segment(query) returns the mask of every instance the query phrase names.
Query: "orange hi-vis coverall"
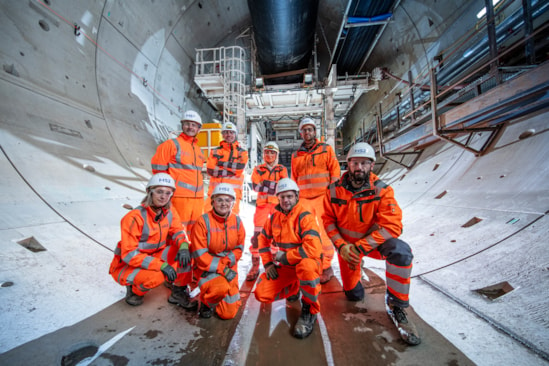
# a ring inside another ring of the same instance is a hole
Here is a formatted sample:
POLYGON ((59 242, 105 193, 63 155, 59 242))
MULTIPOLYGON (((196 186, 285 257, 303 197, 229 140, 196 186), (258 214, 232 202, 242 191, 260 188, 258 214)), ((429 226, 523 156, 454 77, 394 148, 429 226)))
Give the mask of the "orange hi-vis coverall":
MULTIPOLYGON (((361 257, 366 256, 377 259, 386 260, 386 270, 387 292, 390 301, 396 305, 403 307, 407 307, 409 303, 409 290, 413 256, 409 245, 398 238, 402 231, 402 212, 395 198, 393 189, 378 178, 374 173, 370 173, 369 183, 358 189, 353 189, 349 180, 349 173, 345 173, 339 181, 330 185, 325 195, 323 220, 328 234, 339 252, 343 245, 350 243, 356 246, 361 257)), ((338 255, 344 290, 351 291, 358 285, 361 275, 360 265, 352 270, 348 264, 342 257, 338 255)))
POLYGON ((237 313, 241 304, 239 290, 238 275, 229 283, 224 276, 224 271, 227 266, 238 273, 237 264, 242 255, 245 239, 245 229, 240 217, 232 213, 226 218, 220 217, 212 210, 200 217, 193 229, 191 236, 191 254, 194 261, 196 275, 199 280, 198 284, 200 288, 200 301, 215 310, 218 316, 223 319, 232 319, 237 313))
POLYGON ((202 170, 204 165, 205 159, 198 144, 198 140, 183 133, 176 138, 167 140, 158 146, 155 154, 151 160, 152 170, 153 174, 162 172, 167 173, 176 181, 176 190, 172 199, 172 206, 178 213, 182 223, 190 234, 193 225, 203 212, 204 204, 204 196, 202 170))
MULTIPOLYGON (((266 163, 254 167, 251 178, 253 190, 257 192, 256 207, 254 215, 254 233, 260 233, 267 219, 273 214, 275 206, 279 203, 277 196, 275 195, 277 183, 280 179, 289 177, 288 176, 287 168, 280 164, 275 165, 271 170, 266 163)), ((253 255, 258 253, 257 241, 256 244, 252 243, 250 250, 253 255)))
POLYGON ((324 254, 323 263, 323 270, 329 268, 334 255, 334 250, 333 245, 326 233, 322 220, 324 196, 328 185, 336 181, 340 178, 340 166, 334 151, 330 145, 321 142, 317 139, 314 145, 309 150, 302 144, 300 148, 292 154, 291 165, 291 177, 297 184, 300 190, 299 194, 300 200, 307 210, 314 214, 317 220, 320 230, 320 237, 324 254))
POLYGON ((311 305, 310 311, 313 315, 320 311, 320 304, 318 298, 321 291, 320 278, 322 249, 318 232, 318 226, 315 217, 303 207, 299 200, 287 215, 280 210, 280 205, 277 205, 274 214, 266 222, 264 228, 259 236, 259 252, 264 266, 274 260, 271 250, 271 245, 278 247, 279 251, 285 251, 289 265, 280 264, 277 268, 278 278, 270 280, 266 278, 266 273, 262 273, 257 282, 255 294, 257 300, 268 303, 294 295, 300 291, 304 302, 311 305))
POLYGON ((175 258, 181 244, 190 241, 181 223, 177 212, 163 208, 160 215, 148 207, 141 205, 126 214, 121 221, 121 238, 116 247, 109 271, 115 281, 124 286, 132 285, 132 290, 137 296, 142 296, 150 290, 164 283, 165 279, 161 269, 162 264, 166 262, 177 270, 178 275, 173 285, 180 286, 191 281, 191 270, 190 265, 180 269, 175 258))
POLYGON ((207 163, 207 172, 210 177, 208 192, 208 199, 204 210, 207 212, 211 209, 211 194, 216 186, 221 183, 226 183, 231 184, 236 194, 235 204, 232 213, 239 214, 239 204, 242 197, 242 188, 244 181, 244 170, 248 161, 248 154, 247 150, 241 148, 238 142, 228 143, 225 141, 221 141, 220 146, 211 150, 207 163))

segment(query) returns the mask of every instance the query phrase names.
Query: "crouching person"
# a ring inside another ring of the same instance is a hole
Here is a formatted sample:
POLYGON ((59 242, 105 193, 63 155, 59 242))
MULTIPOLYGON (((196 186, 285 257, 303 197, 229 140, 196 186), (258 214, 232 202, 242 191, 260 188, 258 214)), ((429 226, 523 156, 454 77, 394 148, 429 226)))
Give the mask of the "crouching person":
POLYGON ((200 293, 200 303, 199 316, 203 318, 210 318, 214 312, 222 319, 231 319, 235 317, 241 304, 238 285, 237 264, 242 255, 245 238, 245 229, 240 217, 232 213, 236 197, 235 191, 229 183, 219 183, 211 194, 212 209, 200 217, 194 225, 191 236, 191 250, 194 260, 200 293))
MULTIPOLYGON (((176 211, 171 210, 171 199, 175 190, 175 182, 169 174, 159 173, 152 176, 147 185, 146 189, 147 193, 140 206, 126 214, 121 221, 121 239, 118 243, 111 263, 109 272, 115 281, 127 288, 127 292, 125 300, 130 305, 137 306, 143 303, 145 294, 152 289, 162 284, 166 280, 171 283, 176 282, 183 274, 178 275, 176 269, 190 264, 189 240, 176 211)), ((179 288, 174 285, 174 289, 168 301, 173 303, 174 291, 179 288)))
POLYGON ((299 189, 296 183, 288 178, 284 178, 279 181, 276 191, 279 203, 271 217, 267 220, 259 237, 259 251, 265 270, 258 280, 255 292, 256 299, 261 302, 269 303, 283 298, 294 298, 301 293, 302 311, 293 333, 296 338, 307 338, 312 332, 317 315, 320 311, 320 304, 318 298, 321 292, 320 277, 322 270, 322 262, 321 258, 322 248, 315 216, 305 210, 299 201, 299 189), (278 253, 273 257, 271 251, 271 246, 278 246, 278 253))

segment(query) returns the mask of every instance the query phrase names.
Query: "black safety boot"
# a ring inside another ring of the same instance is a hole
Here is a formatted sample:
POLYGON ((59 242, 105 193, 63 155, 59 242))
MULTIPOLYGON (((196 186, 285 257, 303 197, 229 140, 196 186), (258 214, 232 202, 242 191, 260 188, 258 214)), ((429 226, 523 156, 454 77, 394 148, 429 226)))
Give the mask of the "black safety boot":
POLYGON ((255 257, 252 257, 252 266, 246 277, 246 281, 252 281, 256 280, 259 274, 259 265, 260 259, 257 255, 257 257, 253 256, 255 257))
POLYGON ((125 300, 129 305, 136 306, 142 305, 144 300, 144 296, 140 296, 135 294, 132 290, 132 286, 130 285, 131 286, 126 286, 127 290, 125 300))
POLYGON ((205 304, 201 302, 199 312, 199 316, 202 318, 211 318, 213 314, 213 309, 212 309, 205 304))
POLYGON ((294 337, 302 339, 308 337, 312 333, 315 321, 318 315, 310 313, 310 305, 302 301, 302 311, 300 316, 296 324, 294 331, 294 337))
POLYGON ((196 310, 198 306, 198 302, 196 300, 192 300, 189 296, 187 286, 175 286, 174 284, 171 294, 168 299, 168 302, 172 304, 176 304, 182 307, 187 310, 196 310))
POLYGON ((392 319, 398 330, 402 339, 410 345, 417 345, 421 343, 421 339, 414 324, 411 320, 407 319, 407 315, 404 309, 398 306, 390 304, 389 302, 386 302, 386 309, 389 316, 392 319))
POLYGON ((334 277, 334 273, 332 268, 330 265, 330 267, 324 270, 323 271, 320 277, 320 283, 323 284, 324 284, 330 281, 331 278, 334 277))

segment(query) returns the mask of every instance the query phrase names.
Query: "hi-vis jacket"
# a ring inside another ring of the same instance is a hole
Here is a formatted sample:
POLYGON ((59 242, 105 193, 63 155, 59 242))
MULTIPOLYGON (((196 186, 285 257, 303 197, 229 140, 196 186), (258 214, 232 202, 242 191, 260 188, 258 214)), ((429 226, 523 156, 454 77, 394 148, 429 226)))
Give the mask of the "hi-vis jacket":
POLYGON ((151 160, 152 170, 153 174, 164 172, 169 174, 176 182, 176 186, 175 197, 200 198, 204 198, 202 171, 205 159, 198 145, 198 140, 183 133, 176 138, 167 140, 158 146, 156 152, 151 160))
POLYGON ((188 237, 182 226, 178 215, 176 211, 163 208, 160 215, 156 213, 149 207, 145 207, 142 205, 127 213, 121 220, 121 239, 118 243, 114 253, 114 257, 111 263, 110 273, 120 267, 125 266, 136 267, 155 271, 159 271, 162 264, 166 261, 170 245, 174 245, 178 248, 184 242, 189 242, 188 237), (162 251, 161 259, 151 255, 160 251, 162 251))
POLYGON ((278 204, 278 199, 275 194, 277 184, 280 179, 289 177, 288 176, 287 168, 280 164, 275 165, 271 171, 266 163, 259 165, 253 170, 251 178, 252 182, 252 187, 254 191, 259 192, 256 201, 256 206, 260 206, 269 203, 278 204))
POLYGON ((198 276, 203 276, 205 272, 215 273, 223 276, 223 271, 227 266, 234 269, 244 250, 245 234, 245 228, 239 216, 231 213, 226 219, 215 214, 213 210, 208 211, 210 212, 204 214, 198 219, 193 228, 191 236, 191 250, 195 265, 198 270, 198 276))
POLYGON ((322 248, 320 240, 318 225, 314 216, 303 208, 302 204, 298 201, 297 203, 288 214, 282 212, 278 204, 274 213, 266 222, 263 229, 258 238, 258 245, 260 255, 264 264, 274 261, 270 248, 272 244, 280 249, 286 253, 289 265, 297 265, 302 259, 307 258, 321 261, 322 248))
POLYGON ((393 189, 378 178, 374 173, 370 173, 369 183, 357 191, 353 191, 348 176, 348 171, 339 181, 329 186, 324 199, 324 213, 322 217, 327 233, 331 240, 339 251, 342 245, 353 242, 363 254, 367 255, 388 239, 400 237, 402 230, 402 212, 395 199, 393 189))
POLYGON ((326 143, 322 143, 317 139, 315 143, 310 149, 306 149, 303 144, 297 151, 292 154, 291 165, 291 174, 292 178, 297 184, 300 189, 300 198, 313 198, 324 194, 328 185, 340 178, 340 166, 334 151, 332 147, 326 143))
POLYGON ((228 183, 232 185, 239 200, 242 195, 242 187, 244 180, 244 170, 248 161, 248 154, 247 150, 241 148, 238 142, 230 143, 221 140, 220 146, 212 150, 207 162, 207 172, 210 178, 208 197, 218 184, 223 183, 228 183))

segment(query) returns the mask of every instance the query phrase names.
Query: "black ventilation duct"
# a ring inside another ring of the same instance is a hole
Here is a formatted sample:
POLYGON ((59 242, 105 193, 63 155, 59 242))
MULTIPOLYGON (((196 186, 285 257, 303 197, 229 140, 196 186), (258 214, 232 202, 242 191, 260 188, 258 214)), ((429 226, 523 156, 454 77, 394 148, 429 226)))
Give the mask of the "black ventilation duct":
POLYGON ((258 62, 266 84, 302 82, 303 78, 303 69, 307 69, 311 56, 314 44, 314 38, 319 2, 318 0, 248 0, 248 4, 254 29, 258 62), (272 75, 286 73, 286 76, 273 78, 272 75))

